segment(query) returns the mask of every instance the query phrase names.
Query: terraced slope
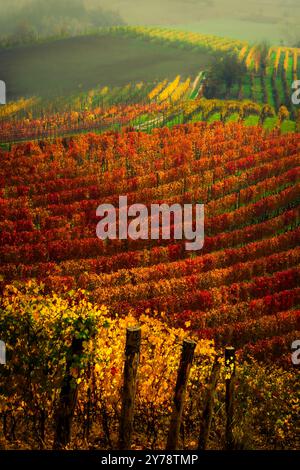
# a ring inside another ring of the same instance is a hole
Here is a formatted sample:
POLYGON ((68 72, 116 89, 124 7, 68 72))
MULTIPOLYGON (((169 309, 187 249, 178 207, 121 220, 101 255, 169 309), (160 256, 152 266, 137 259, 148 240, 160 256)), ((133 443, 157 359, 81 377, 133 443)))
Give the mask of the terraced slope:
POLYGON ((167 322, 198 332, 199 336, 213 338, 221 345, 231 343, 247 354, 252 353, 262 359, 269 360, 273 357, 281 360, 300 330, 299 310, 300 298, 300 217, 300 134, 282 135, 278 132, 266 133, 260 127, 246 128, 242 124, 197 123, 154 130, 151 134, 136 131, 110 132, 100 135, 91 134, 48 142, 14 145, 9 152, 0 152, 0 232, 1 284, 37 278, 56 291, 81 287, 89 291, 92 300, 109 306, 116 313, 123 315, 132 308, 138 313, 158 314, 167 322), (184 241, 173 240, 149 241, 118 240, 103 242, 96 238, 96 209, 101 202, 117 204, 119 195, 127 194, 129 204, 139 202, 147 205, 160 201, 168 203, 205 203, 205 244, 202 252, 185 252, 184 241))

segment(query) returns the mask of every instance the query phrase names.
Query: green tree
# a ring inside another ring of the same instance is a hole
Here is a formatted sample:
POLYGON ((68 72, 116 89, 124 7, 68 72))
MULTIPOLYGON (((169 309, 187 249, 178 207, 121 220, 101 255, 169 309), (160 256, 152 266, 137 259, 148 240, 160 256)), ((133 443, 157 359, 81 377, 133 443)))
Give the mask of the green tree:
POLYGON ((223 98, 230 94, 232 87, 236 84, 241 85, 244 77, 247 72, 245 64, 239 61, 237 56, 234 54, 218 54, 215 58, 208 71, 205 92, 205 96, 208 98, 218 97, 219 98, 223 98))

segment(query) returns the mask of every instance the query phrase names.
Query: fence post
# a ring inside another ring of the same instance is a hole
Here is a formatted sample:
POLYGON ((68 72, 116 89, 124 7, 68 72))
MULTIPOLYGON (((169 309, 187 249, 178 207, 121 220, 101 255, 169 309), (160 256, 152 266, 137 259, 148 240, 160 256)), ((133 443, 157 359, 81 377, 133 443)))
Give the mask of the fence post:
POLYGON ((187 384, 192 363, 196 344, 194 341, 188 340, 184 340, 182 350, 181 359, 178 371, 173 407, 170 424, 168 436, 166 450, 176 450, 178 446, 179 435, 182 416, 185 396, 187 384))
POLYGON ((209 385, 202 415, 201 421, 199 438, 198 443, 198 450, 206 450, 210 432, 213 411, 216 388, 220 373, 221 367, 220 356, 216 356, 212 369, 211 375, 209 381, 209 385))
POLYGON ((131 328, 127 328, 126 333, 125 363, 124 368, 124 374, 123 395, 121 417, 119 435, 119 450, 126 450, 130 449, 132 432, 133 428, 134 409, 136 390, 136 380, 140 354, 141 332, 140 327, 135 327, 131 328))
POLYGON ((71 370, 77 357, 81 355, 83 351, 83 340, 81 339, 73 338, 69 358, 67 359, 65 375, 60 393, 59 402, 55 414, 55 434, 53 448, 55 449, 59 449, 63 448, 70 442, 71 438, 72 423, 77 400, 78 385, 74 385, 74 379, 72 375, 71 370))
POLYGON ((233 424, 234 420, 234 396, 235 374, 235 348, 231 347, 226 347, 225 352, 225 367, 226 373, 225 377, 226 383, 226 394, 225 398, 226 418, 225 444, 226 450, 232 450, 234 447, 233 424))

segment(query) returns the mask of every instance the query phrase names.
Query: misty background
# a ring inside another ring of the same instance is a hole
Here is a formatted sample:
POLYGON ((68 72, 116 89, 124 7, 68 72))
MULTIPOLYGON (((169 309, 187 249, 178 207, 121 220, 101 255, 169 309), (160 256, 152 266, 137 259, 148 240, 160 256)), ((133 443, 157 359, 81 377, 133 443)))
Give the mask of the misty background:
POLYGON ((300 36, 298 24, 300 19, 300 0, 250 0, 246 3, 239 0, 90 0, 8 0, 0 0, 0 39, 6 38, 8 45, 30 42, 49 36, 75 36, 95 28, 126 24, 133 25, 159 25, 184 29, 223 36, 245 39, 253 42, 267 40, 275 44, 300 45, 300 36))

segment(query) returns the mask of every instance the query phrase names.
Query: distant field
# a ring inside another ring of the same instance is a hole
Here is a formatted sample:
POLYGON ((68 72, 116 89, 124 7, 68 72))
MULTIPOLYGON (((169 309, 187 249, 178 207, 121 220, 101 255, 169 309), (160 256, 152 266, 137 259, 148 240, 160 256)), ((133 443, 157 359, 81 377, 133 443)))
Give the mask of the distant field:
MULTIPOLYGON (((281 41, 285 42, 285 36, 282 32, 279 25, 276 23, 261 23, 250 21, 246 21, 239 19, 232 19, 226 18, 226 22, 224 19, 210 19, 188 24, 180 24, 175 26, 177 29, 214 35, 249 41, 250 42, 259 42, 268 41, 266 42, 276 45, 280 45, 281 41)), ((175 28, 173 24, 171 28, 175 28)))
POLYGON ((156 79, 173 78, 179 73, 184 77, 193 76, 209 63, 210 59, 209 54, 183 50, 168 46, 162 46, 138 39, 113 37, 108 34, 100 36, 90 36, 65 39, 37 45, 0 50, 1 78, 6 81, 9 100, 35 95, 44 97, 59 96, 88 90, 98 85, 120 86, 130 82, 151 81, 156 79))

